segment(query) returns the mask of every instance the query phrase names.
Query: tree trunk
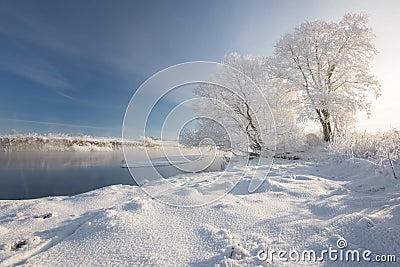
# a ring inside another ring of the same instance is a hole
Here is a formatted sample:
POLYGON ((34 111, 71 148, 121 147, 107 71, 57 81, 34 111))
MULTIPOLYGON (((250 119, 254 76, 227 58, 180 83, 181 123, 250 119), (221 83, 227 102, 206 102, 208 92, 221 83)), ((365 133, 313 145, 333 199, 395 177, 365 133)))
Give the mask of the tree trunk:
POLYGON ((256 128, 252 129, 254 128, 249 129, 249 127, 246 127, 246 133, 249 139, 249 148, 255 153, 259 155, 260 155, 262 149, 262 145, 260 137, 258 132, 256 128))
POLYGON ((323 129, 324 141, 329 142, 331 141, 331 129, 330 122, 321 122, 322 124, 323 129))
POLYGON ((330 114, 328 110, 324 109, 316 109, 316 111, 317 113, 322 126, 324 138, 324 141, 329 142, 331 141, 332 133, 331 125, 330 120, 330 114))
POLYGON ((262 142, 261 137, 259 131, 254 122, 251 114, 251 110, 250 107, 247 102, 244 102, 244 106, 246 107, 246 111, 245 119, 246 117, 248 123, 246 127, 246 133, 249 138, 250 143, 249 146, 252 151, 256 154, 260 155, 261 154, 262 146, 262 142))

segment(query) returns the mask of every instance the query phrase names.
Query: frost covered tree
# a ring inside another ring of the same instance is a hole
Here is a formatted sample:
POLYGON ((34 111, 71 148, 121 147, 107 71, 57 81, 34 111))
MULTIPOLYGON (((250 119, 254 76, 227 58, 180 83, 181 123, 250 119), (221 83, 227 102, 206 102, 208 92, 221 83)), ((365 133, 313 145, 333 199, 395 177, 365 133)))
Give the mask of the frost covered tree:
POLYGON ((230 148, 231 145, 228 134, 225 128, 220 124, 213 120, 205 118, 200 118, 196 120, 196 124, 192 127, 187 127, 182 130, 179 135, 179 143, 184 145, 196 147, 202 145, 202 142, 208 139, 211 139, 217 147, 221 149, 225 149, 230 148))
MULTIPOLYGON (((221 63, 232 67, 251 79, 244 79, 242 75, 225 69, 215 74, 212 81, 218 83, 222 83, 228 86, 232 91, 210 84, 203 85, 196 89, 195 93, 200 96, 215 100, 199 108, 201 114, 211 116, 221 122, 227 129, 231 138, 239 138, 244 139, 244 135, 248 141, 248 148, 243 148, 244 150, 248 149, 253 152, 258 153, 263 149, 265 151, 274 149, 277 141, 275 138, 278 137, 278 143, 288 141, 289 137, 297 132, 296 119, 298 111, 295 104, 290 102, 293 97, 293 90, 287 90, 288 86, 283 80, 271 79, 268 73, 268 63, 266 57, 258 57, 250 55, 241 55, 237 53, 232 53, 225 56, 221 63)), ((232 144, 239 144, 234 139, 232 144)))
POLYGON ((325 141, 330 141, 334 130, 339 131, 350 122, 358 110, 365 110, 369 115, 370 109, 370 103, 367 98, 372 92, 377 98, 381 92, 379 83, 370 71, 370 62, 377 51, 373 43, 374 33, 368 25, 368 17, 364 14, 346 14, 339 23, 320 20, 311 22, 306 22, 295 28, 292 32, 285 35, 276 43, 274 55, 271 59, 271 72, 276 78, 281 78, 290 83, 301 99, 309 119, 317 119, 321 124, 325 141))
MULTIPOLYGON (((268 111, 268 107, 260 96, 261 92, 257 88, 256 84, 262 84, 265 80, 266 63, 265 58, 249 56, 242 56, 236 53, 232 53, 225 56, 221 63, 234 68, 222 68, 215 73, 210 82, 218 84, 223 84, 227 88, 212 84, 205 84, 198 87, 195 91, 197 95, 211 100, 208 105, 199 107, 200 113, 210 116, 224 126, 229 133, 231 138, 237 134, 238 138, 244 139, 243 136, 248 140, 248 147, 243 149, 259 154, 263 148, 265 140, 262 137, 262 126, 259 120, 266 118, 268 111)), ((238 144, 238 142, 233 143, 238 144)))
POLYGON ((298 149, 302 144, 303 136, 302 127, 303 123, 298 119, 302 111, 302 108, 290 83, 285 82, 285 80, 279 79, 269 78, 263 88, 263 91, 266 96, 274 118, 276 130, 276 144, 277 153, 283 153, 293 149, 298 149))

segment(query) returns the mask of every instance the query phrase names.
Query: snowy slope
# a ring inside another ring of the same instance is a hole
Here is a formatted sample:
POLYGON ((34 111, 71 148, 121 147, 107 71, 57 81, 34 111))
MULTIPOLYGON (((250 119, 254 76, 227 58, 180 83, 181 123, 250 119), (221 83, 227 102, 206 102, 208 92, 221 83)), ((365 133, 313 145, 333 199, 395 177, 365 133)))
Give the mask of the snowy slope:
MULTIPOLYGON (((53 197, 33 200, 15 201, 0 201, 0 266, 24 264, 28 266, 71 266, 82 265, 109 266, 113 265, 140 266, 271 266, 268 262, 259 260, 256 255, 261 249, 292 250, 314 249, 318 252, 330 246, 336 248, 338 239, 345 238, 349 249, 370 250, 375 254, 395 254, 400 261, 400 187, 398 181, 389 176, 379 176, 367 162, 334 162, 327 156, 321 155, 322 159, 310 161, 279 161, 274 163, 267 181, 253 194, 247 193, 250 178, 245 176, 232 191, 223 198, 208 205, 195 208, 185 208, 166 205, 146 195, 140 188, 120 185, 112 186, 72 197, 53 197)), ((185 195, 185 199, 200 198, 206 194, 221 194, 223 182, 212 183, 217 172, 174 176, 173 183, 186 189, 175 192, 185 195), (207 190, 200 186, 206 184, 207 190)), ((327 260, 320 262, 284 262, 274 259, 272 266, 396 266, 396 263, 334 262, 327 260)), ((232 179, 243 174, 239 164, 227 170, 232 179)), ((145 187, 157 190, 157 183, 148 183, 145 187)), ((164 188, 158 188, 161 196, 164 188)), ((268 166, 257 166, 262 170, 268 166)))

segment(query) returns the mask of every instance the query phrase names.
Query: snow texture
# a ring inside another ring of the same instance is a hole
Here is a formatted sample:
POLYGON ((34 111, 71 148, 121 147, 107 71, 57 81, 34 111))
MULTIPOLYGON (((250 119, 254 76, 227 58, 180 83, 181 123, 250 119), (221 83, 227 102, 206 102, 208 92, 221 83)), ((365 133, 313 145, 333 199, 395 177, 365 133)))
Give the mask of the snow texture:
MULTIPOLYGON (((361 266, 367 264, 358 262, 301 262, 261 261, 256 257, 258 250, 271 248, 275 250, 312 249, 319 251, 330 246, 335 247, 338 238, 345 238, 350 249, 370 249, 374 254, 393 254, 400 258, 400 188, 398 180, 375 172, 374 166, 364 161, 345 161, 339 162, 332 160, 327 152, 318 153, 303 153, 300 160, 293 161, 280 159, 275 162, 266 181, 255 193, 249 194, 247 190, 251 179, 245 176, 229 194, 212 204, 194 208, 183 208, 165 205, 145 194, 139 187, 116 185, 71 197, 49 197, 40 199, 13 201, 0 201, 0 266, 24 265, 29 266, 176 266, 272 266, 361 266)), ((176 176, 170 179, 172 183, 186 188, 177 192, 197 199, 205 194, 219 194, 222 189, 222 183, 212 183, 218 173, 200 173, 176 176), (208 185, 208 191, 198 190, 204 184, 208 185)), ((226 171, 234 178, 242 173, 243 167, 237 164, 226 171)), ((396 266, 396 263, 371 263, 367 266, 396 266)), ((157 183, 148 182, 145 186, 157 188, 157 183)), ((261 170, 267 170, 269 166, 253 166, 261 170)), ((160 195, 164 188, 159 188, 160 195)))

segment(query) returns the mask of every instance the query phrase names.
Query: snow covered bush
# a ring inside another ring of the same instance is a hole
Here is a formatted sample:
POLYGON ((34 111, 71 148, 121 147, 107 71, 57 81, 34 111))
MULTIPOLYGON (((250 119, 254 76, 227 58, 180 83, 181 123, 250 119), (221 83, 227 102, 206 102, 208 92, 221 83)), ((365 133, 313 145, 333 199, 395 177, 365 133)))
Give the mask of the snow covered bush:
POLYGON ((382 134, 382 138, 383 142, 377 146, 379 159, 379 164, 385 167, 389 167, 392 171, 394 178, 399 178, 396 172, 396 168, 400 164, 399 160, 400 152, 400 136, 399 131, 395 130, 391 130, 382 134))
POLYGON ((395 178, 398 178, 398 169, 400 166, 400 162, 399 158, 400 154, 400 134, 398 130, 393 129, 386 132, 375 134, 352 132, 336 136, 329 146, 332 153, 341 158, 358 158, 370 161, 381 169, 390 170, 395 178))
MULTIPOLYGON (((46 135, 40 135, 35 133, 33 134, 25 134, 0 136, 0 152, 34 151, 110 151, 122 149, 122 141, 120 138, 102 137, 94 137, 85 135, 75 136, 64 134, 56 134, 50 133, 46 135)), ((140 142, 134 141, 123 141, 129 146, 138 146, 140 142)))
POLYGON ((201 145, 204 140, 212 140, 218 149, 224 150, 230 148, 231 144, 228 134, 226 130, 222 125, 215 121, 210 119, 204 118, 200 118, 196 120, 196 124, 192 127, 183 128, 179 136, 179 143, 186 146, 197 147, 201 145))
POLYGON ((151 137, 147 137, 143 136, 141 138, 142 143, 143 141, 143 146, 150 148, 157 147, 157 146, 161 146, 162 144, 161 140, 159 140, 155 138, 151 137))

